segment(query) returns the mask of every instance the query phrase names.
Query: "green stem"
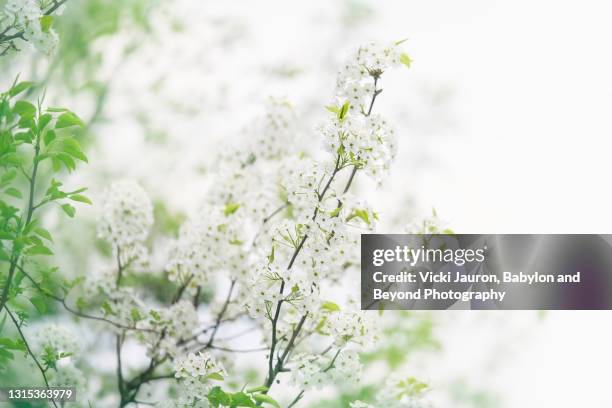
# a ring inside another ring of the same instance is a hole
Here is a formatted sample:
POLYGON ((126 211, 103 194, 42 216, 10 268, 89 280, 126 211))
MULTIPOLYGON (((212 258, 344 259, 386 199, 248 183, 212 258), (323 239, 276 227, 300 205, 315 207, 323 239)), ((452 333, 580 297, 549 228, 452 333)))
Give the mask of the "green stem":
MULTIPOLYGON (((22 333, 21 327, 16 319, 8 307, 5 307, 6 312, 14 324, 24 344, 29 355, 31 356, 42 375, 45 384, 48 389, 49 385, 45 370, 39 362, 35 355, 32 351, 23 332, 22 333)), ((53 399, 51 400, 53 405, 57 408, 57 405, 53 399)))

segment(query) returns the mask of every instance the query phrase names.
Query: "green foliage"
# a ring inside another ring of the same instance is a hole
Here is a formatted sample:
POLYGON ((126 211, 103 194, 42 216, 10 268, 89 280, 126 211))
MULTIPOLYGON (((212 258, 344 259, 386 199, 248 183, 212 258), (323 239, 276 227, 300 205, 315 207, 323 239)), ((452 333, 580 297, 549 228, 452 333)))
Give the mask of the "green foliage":
POLYGON ((279 403, 271 397, 266 394, 268 388, 264 386, 248 389, 247 390, 233 393, 225 391, 219 386, 214 386, 208 394, 207 398, 211 406, 216 408, 221 407, 237 408, 240 407, 249 407, 253 408, 258 406, 264 404, 277 408, 280 408, 279 403))
MULTIPOLYGON (((6 305, 17 318, 18 329, 27 324, 31 314, 43 314, 48 312, 50 299, 59 290, 57 269, 39 264, 44 258, 54 254, 50 246, 53 242, 53 234, 42 226, 38 215, 42 207, 55 202, 70 216, 74 216, 76 211, 66 200, 92 204, 88 197, 82 194, 86 190, 62 191, 62 183, 52 177, 61 177, 65 170, 74 171, 77 161, 87 162, 87 158, 75 138, 75 131, 84 125, 75 113, 63 108, 43 108, 42 98, 35 102, 17 98, 33 88, 33 82, 15 82, 12 87, 0 95, 0 261, 2 265, 0 271, 0 312, 6 305)), ((26 340, 21 333, 15 338, 0 336, 0 369, 4 368, 13 357, 14 351, 27 352, 26 340)), ((68 356, 54 354, 53 350, 45 349, 40 359, 44 367, 53 369, 57 360, 68 356)), ((0 333, 7 332, 7 313, 3 313, 0 333)), ((46 19, 40 23, 49 26, 53 20, 46 19)))

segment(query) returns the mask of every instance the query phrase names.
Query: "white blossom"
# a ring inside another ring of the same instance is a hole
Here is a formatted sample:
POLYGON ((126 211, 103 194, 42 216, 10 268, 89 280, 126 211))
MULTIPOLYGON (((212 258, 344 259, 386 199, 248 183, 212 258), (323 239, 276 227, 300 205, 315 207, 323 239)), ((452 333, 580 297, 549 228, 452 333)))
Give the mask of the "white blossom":
POLYGON ((142 256, 142 244, 146 239, 153 224, 153 206, 145 190, 132 180, 122 180, 111 184, 106 192, 98 232, 99 236, 109 242, 114 248, 124 252, 129 252, 130 257, 142 256))
POLYGON ((177 359, 175 362, 174 369, 176 378, 203 377, 211 376, 213 374, 217 374, 224 377, 226 374, 224 369, 213 357, 209 352, 200 352, 196 354, 190 353, 177 359))
POLYGON ((45 353, 45 350, 52 351, 56 358, 61 358, 64 356, 74 355, 80 351, 80 344, 75 334, 64 326, 56 324, 47 324, 38 330, 35 337, 37 348, 41 353, 45 353))

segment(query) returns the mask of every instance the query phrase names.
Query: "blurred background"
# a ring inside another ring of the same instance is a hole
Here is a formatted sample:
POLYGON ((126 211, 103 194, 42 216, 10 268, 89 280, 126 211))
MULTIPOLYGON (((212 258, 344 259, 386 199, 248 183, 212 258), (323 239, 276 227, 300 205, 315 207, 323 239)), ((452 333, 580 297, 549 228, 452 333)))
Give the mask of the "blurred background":
MULTIPOLYGON (((401 149, 388 182, 379 189, 360 178, 355 187, 379 211, 382 222, 378 232, 401 232, 414 220, 430 214, 433 207, 456 233, 610 233, 612 218, 605 216, 612 203, 606 172, 612 129, 612 55, 608 52, 612 29, 609 22, 612 6, 608 1, 495 1, 489 0, 371 1, 361 0, 282 2, 174 0, 69 0, 65 14, 56 21, 61 40, 59 52, 49 60, 28 51, 0 61, 0 84, 5 90, 17 74, 46 86, 50 106, 55 101, 72 108, 90 124, 84 140, 91 163, 70 177, 68 184, 89 186, 94 201, 111 180, 125 177, 136 178, 155 198, 158 227, 172 235, 185 215, 199 205, 211 180, 205 176, 216 165, 212 159, 225 143, 240 135, 258 113, 268 95, 288 97, 295 106, 304 132, 295 139, 305 150, 314 149, 311 132, 323 117, 333 90, 336 69, 349 49, 366 41, 408 39, 404 46, 414 61, 411 69, 385 74, 381 85, 384 91, 376 107, 397 126, 401 149)), ((609 312, 444 312, 432 313, 385 313, 387 331, 384 346, 370 357, 375 371, 399 368, 432 384, 439 407, 609 407, 612 402, 607 386, 612 340, 609 312)), ((96 206, 80 212, 82 222, 64 221, 49 213, 46 222, 65 236, 55 246, 63 248, 62 270, 68 276, 86 275, 105 254, 89 250, 99 244, 95 236, 96 206)), ((321 398, 309 396, 311 406, 341 406, 321 398)))

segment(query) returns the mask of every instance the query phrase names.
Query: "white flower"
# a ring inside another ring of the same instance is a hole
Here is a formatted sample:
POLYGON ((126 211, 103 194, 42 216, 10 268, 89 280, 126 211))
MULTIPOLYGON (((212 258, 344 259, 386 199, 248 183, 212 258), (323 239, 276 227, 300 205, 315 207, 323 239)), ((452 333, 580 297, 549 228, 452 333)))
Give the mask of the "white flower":
MULTIPOLYGON (((286 168, 282 176, 281 184, 285 191, 289 202, 292 206, 293 213, 299 223, 308 223, 311 219, 315 210, 319 202, 319 195, 323 192, 325 184, 329 176, 327 171, 320 164, 313 160, 308 158, 302 158, 297 160, 287 160, 285 164, 286 168)), ((330 194, 326 193, 327 198, 330 194)))
POLYGON ((294 385, 303 389, 321 388, 327 384, 329 379, 328 373, 324 371, 321 360, 318 355, 300 354, 295 357, 293 363, 294 367, 291 371, 291 383, 294 385))
POLYGON ((41 354, 45 354, 45 350, 52 351, 56 358, 62 358, 62 356, 74 355, 80 351, 80 345, 75 334, 65 327, 55 324, 47 324, 39 329, 35 339, 37 347, 41 354))
POLYGON ((141 339, 148 347, 148 356, 153 357, 159 355, 168 354, 172 356, 176 355, 179 351, 181 341, 191 338, 194 330, 198 327, 199 321, 198 315, 194 305, 190 302, 185 300, 181 300, 168 308, 159 310, 151 310, 149 313, 150 319, 148 319, 144 327, 148 329, 154 329, 154 332, 142 333, 141 339), (161 339, 158 333, 165 332, 165 334, 161 339))
POLYGON ((175 378, 206 377, 215 374, 222 376, 226 375, 224 368, 217 362, 209 352, 200 352, 196 354, 190 353, 177 359, 174 366, 175 378))
POLYGON ((342 311, 331 313, 326 322, 326 326, 336 341, 339 346, 350 342, 359 344, 365 346, 372 344, 375 339, 375 322, 371 315, 363 311, 342 311))
POLYGON ((9 0, 4 7, 4 13, 8 27, 12 27, 14 31, 23 31, 23 39, 30 42, 36 49, 48 55, 54 53, 57 48, 59 41, 58 34, 50 27, 42 27, 43 15, 42 5, 38 2, 34 0, 9 0))
POLYGON ((146 192, 136 182, 129 180, 114 182, 106 192, 101 219, 98 230, 99 236, 112 244, 113 248, 122 251, 129 251, 142 246, 148 235, 153 222, 153 206, 146 192))
POLYGON ((85 394, 86 381, 87 377, 81 370, 72 365, 62 365, 50 371, 50 386, 55 387, 75 387, 77 395, 77 398, 83 397, 85 394))
POLYGON ((245 239, 239 214, 241 209, 239 205, 234 206, 230 204, 224 208, 217 206, 205 206, 194 216, 189 219, 181 228, 178 239, 175 243, 170 260, 166 266, 170 280, 183 283, 189 281, 190 290, 207 283, 211 274, 227 273, 234 278, 245 277, 249 272, 247 258, 247 253, 243 246, 245 239))
POLYGON ((344 386, 355 386, 360 380, 363 367, 359 360, 359 356, 356 351, 351 349, 352 350, 342 350, 338 355, 334 362, 333 367, 330 371, 332 377, 338 384, 342 384, 344 386))
POLYGON ((8 0, 5 6, 4 11, 5 15, 15 21, 19 28, 24 28, 28 25, 38 23, 40 18, 42 17, 42 12, 39 6, 35 0, 8 0))
POLYGON ((341 122, 335 115, 326 125, 321 127, 320 131, 324 138, 324 146, 335 155, 342 145, 344 153, 370 176, 380 182, 388 172, 397 152, 397 141, 394 128, 381 116, 377 115, 348 114, 341 122))

